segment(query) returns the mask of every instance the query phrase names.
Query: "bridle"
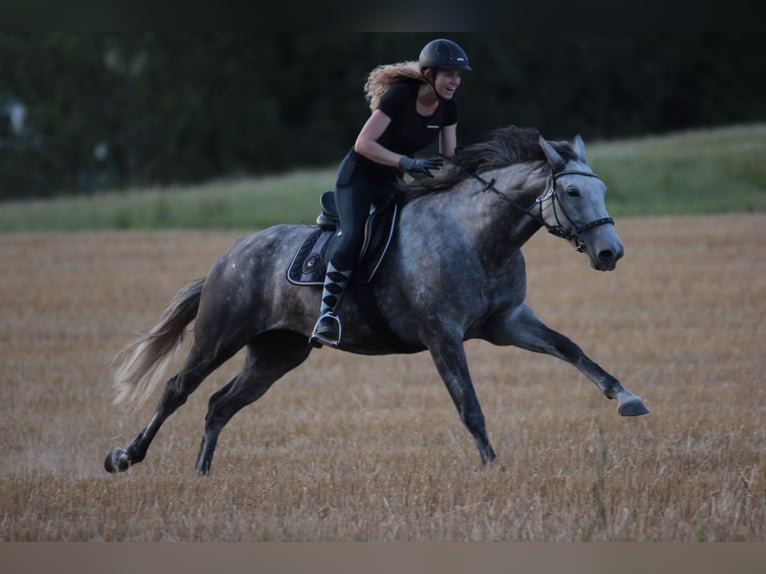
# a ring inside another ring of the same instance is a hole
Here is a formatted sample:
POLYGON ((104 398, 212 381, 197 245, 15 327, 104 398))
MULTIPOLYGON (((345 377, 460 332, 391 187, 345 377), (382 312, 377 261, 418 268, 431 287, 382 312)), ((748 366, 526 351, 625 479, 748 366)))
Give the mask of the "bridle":
POLYGON ((579 253, 585 249, 585 244, 581 237, 582 233, 595 227, 607 224, 614 225, 614 220, 610 217, 601 218, 582 225, 571 230, 562 224, 559 213, 571 224, 575 225, 574 221, 568 215, 556 193, 555 187, 557 179, 566 175, 580 175, 599 179, 597 175, 591 172, 575 170, 563 170, 549 176, 546 191, 536 199, 533 205, 526 208, 509 198, 494 186, 495 180, 487 181, 477 174, 469 172, 470 176, 481 182, 486 187, 481 191, 491 191, 504 201, 515 208, 536 221, 546 228, 549 233, 568 240, 579 253), (543 214, 545 201, 550 201, 556 225, 549 225, 543 214), (539 206, 539 214, 535 211, 539 206))
POLYGON ((559 217, 559 211, 574 226, 574 221, 566 212, 563 205, 555 192, 555 183, 558 178, 567 175, 578 175, 592 177, 599 179, 597 175, 591 172, 580 171, 576 170, 565 170, 549 176, 549 186, 545 193, 538 197, 535 201, 535 205, 531 209, 539 205, 540 210, 540 214, 539 218, 543 223, 551 234, 558 236, 570 241, 578 252, 583 252, 585 245, 581 237, 581 233, 598 226, 608 224, 614 225, 614 220, 610 217, 601 218, 577 227, 572 231, 563 226, 559 217), (543 203, 550 198, 553 214, 557 225, 548 225, 545 221, 543 215, 543 203))

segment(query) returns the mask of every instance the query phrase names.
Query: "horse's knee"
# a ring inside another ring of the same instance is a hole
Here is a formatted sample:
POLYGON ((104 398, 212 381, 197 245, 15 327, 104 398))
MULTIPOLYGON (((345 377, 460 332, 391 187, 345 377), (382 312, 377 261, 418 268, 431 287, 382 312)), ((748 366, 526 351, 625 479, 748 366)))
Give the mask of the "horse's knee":
POLYGON ((558 334, 559 338, 555 342, 555 348, 562 357, 573 363, 577 361, 583 354, 582 349, 570 339, 564 335, 558 334))

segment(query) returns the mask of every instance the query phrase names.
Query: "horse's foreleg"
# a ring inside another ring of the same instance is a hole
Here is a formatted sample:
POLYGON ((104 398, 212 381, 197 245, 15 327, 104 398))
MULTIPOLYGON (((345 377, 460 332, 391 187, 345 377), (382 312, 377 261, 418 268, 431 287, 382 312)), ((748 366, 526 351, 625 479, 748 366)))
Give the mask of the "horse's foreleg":
POLYGON ((638 396, 626 390, 618 380, 589 358, 578 345, 565 336, 549 328, 538 319, 529 307, 522 305, 509 317, 493 328, 489 340, 495 344, 506 345, 514 345, 529 351, 544 353, 557 357, 573 365, 593 382, 608 398, 618 400, 618 413, 623 416, 635 416, 648 414, 649 410, 638 396))
POLYGON ((428 346, 437 369, 457 409, 461 419, 472 435, 478 448, 482 463, 487 466, 493 463, 496 457, 487 435, 484 417, 470 377, 464 349, 461 341, 451 341, 436 335, 428 346))
POLYGON ((232 417, 241 409, 257 400, 282 376, 305 361, 313 347, 306 344, 306 335, 282 332, 263 335, 249 348, 244 368, 225 386, 211 396, 205 422, 205 430, 195 468, 196 474, 207 474, 210 470, 214 453, 220 432, 232 417))

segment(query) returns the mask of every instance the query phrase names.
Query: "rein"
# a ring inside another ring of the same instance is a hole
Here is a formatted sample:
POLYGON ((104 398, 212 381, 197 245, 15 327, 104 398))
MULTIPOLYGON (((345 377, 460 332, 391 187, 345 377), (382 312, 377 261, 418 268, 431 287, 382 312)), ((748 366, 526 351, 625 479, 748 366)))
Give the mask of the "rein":
POLYGON ((583 252, 585 245, 580 235, 584 232, 598 226, 608 224, 614 225, 614 220, 610 217, 598 219, 575 228, 572 232, 561 223, 558 213, 560 211, 566 219, 574 226, 573 220, 569 217, 559 199, 558 203, 560 207, 556 208, 557 196, 555 192, 555 183, 558 178, 567 175, 579 175, 598 178, 595 173, 575 170, 564 170, 550 176, 548 187, 545 192, 537 198, 532 206, 526 208, 509 198, 494 186, 496 179, 488 181, 475 172, 466 172, 472 177, 480 182, 485 186, 482 192, 491 191, 508 204, 536 221, 546 228, 549 233, 568 240, 578 252, 583 252), (543 205, 546 200, 550 200, 556 222, 556 225, 548 225, 543 215, 543 205), (533 211, 539 205, 539 215, 533 211))

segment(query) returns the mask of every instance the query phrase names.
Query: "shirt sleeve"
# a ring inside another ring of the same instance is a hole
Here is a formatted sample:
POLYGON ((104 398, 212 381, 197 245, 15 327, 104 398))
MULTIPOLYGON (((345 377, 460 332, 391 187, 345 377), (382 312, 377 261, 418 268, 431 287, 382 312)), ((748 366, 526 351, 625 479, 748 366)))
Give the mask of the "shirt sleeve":
POLYGON ((447 101, 446 104, 443 125, 447 126, 457 124, 459 115, 457 102, 453 99, 447 101))
POLYGON ((403 112, 409 98, 409 90, 406 83, 398 83, 390 86, 382 96, 378 105, 378 109, 385 113, 392 120, 400 116, 403 112))

